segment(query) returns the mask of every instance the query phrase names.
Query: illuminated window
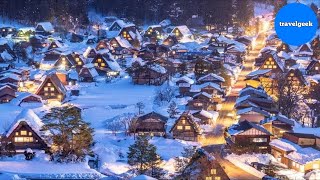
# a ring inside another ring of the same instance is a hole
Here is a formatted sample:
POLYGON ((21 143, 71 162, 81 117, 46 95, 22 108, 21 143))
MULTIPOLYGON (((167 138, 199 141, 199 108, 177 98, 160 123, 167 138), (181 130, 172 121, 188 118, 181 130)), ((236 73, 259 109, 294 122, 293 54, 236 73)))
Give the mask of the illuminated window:
POLYGON ((95 66, 98 66, 98 63, 94 63, 95 66))
POLYGON ((214 178, 216 179, 214 180, 220 180, 222 179, 218 176, 214 178))
POLYGON ((33 142, 33 137, 16 137, 14 138, 15 142, 33 142))
POLYGON ((273 68, 274 69, 276 69, 278 67, 274 65, 273 68))
POLYGON ((43 94, 46 96, 49 96, 49 94, 47 93, 43 94))
POLYGON ((55 96, 55 93, 51 93, 51 96, 55 96))
POLYGON ((182 130, 183 128, 183 126, 177 126, 178 131, 179 130, 182 130))
POLYGON ((182 124, 185 124, 186 121, 184 120, 182 120, 182 124))
POLYGON ((78 62, 78 65, 82 65, 82 62, 78 62))
POLYGON ((267 60, 266 65, 269 65, 271 63, 268 61, 267 60))
POLYGON ((51 86, 52 84, 51 83, 47 83, 47 86, 51 86))
POLYGON ((48 87, 44 87, 44 91, 48 91, 48 87))
POLYGON ((206 177, 206 180, 212 180, 212 177, 206 177))
POLYGON ((64 62, 66 60, 64 56, 62 59, 64 62))
POLYGON ((252 142, 267 142, 267 138, 252 138, 252 142))
POLYGON ((54 91, 54 87, 52 87, 51 86, 50 91, 54 91))
POLYGON ((185 126, 186 131, 187 130, 190 130, 191 128, 191 126, 185 126))
POLYGON ((27 133, 30 135, 28 136, 32 136, 32 132, 27 133))
POLYGON ((51 47, 55 48, 58 46, 54 45, 51 47))
POLYGON ((99 58, 98 61, 99 63, 102 62, 102 59, 99 58))
POLYGON ((104 67, 105 67, 105 63, 101 63, 101 66, 104 67))
POLYGON ((271 65, 274 65, 275 64, 274 61, 271 61, 271 65))
POLYGON ((290 76, 294 76, 294 73, 290 73, 290 76))
POLYGON ((216 174, 216 169, 211 169, 211 174, 216 174))
POLYGON ((16 131, 15 135, 19 135, 18 131, 17 133, 16 131))
POLYGON ((25 130, 19 132, 21 133, 19 134, 23 135, 27 135, 27 131, 23 131, 25 130))
POLYGON ((78 62, 80 59, 79 58, 75 58, 76 61, 78 62))
POLYGON ((315 70, 319 70, 319 67, 317 66, 316 65, 315 70))

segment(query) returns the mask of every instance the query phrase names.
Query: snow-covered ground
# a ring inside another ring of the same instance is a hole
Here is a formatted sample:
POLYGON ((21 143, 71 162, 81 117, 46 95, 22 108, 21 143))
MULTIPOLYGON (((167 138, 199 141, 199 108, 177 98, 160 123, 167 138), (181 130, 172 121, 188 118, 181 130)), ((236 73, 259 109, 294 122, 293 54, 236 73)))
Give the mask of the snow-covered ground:
POLYGON ((86 162, 80 163, 72 163, 66 164, 56 163, 49 161, 49 156, 42 152, 38 151, 35 158, 29 161, 25 160, 25 156, 22 154, 17 155, 11 158, 9 157, 3 158, 0 162, 0 172, 3 173, 17 174, 21 177, 29 178, 30 177, 35 178, 35 177, 39 178, 56 179, 64 178, 77 179, 89 179, 96 178, 104 176, 95 170, 90 168, 86 162))

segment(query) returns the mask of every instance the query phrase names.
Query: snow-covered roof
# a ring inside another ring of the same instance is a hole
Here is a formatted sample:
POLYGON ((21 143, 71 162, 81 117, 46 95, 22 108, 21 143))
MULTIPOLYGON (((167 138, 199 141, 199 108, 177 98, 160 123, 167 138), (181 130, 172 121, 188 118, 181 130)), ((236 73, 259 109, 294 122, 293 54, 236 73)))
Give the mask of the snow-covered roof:
POLYGON ((41 137, 44 133, 48 133, 49 132, 45 132, 41 131, 42 126, 44 125, 40 118, 35 114, 33 110, 29 109, 24 109, 15 119, 10 127, 6 133, 7 138, 14 130, 19 124, 21 122, 25 122, 31 127, 33 131, 39 135, 41 137))
POLYGON ((39 25, 43 27, 43 28, 46 32, 50 32, 54 31, 53 25, 49 22, 41 22, 36 25, 39 26, 39 25))
POLYGON ((246 77, 250 79, 250 78, 262 75, 269 73, 272 69, 259 69, 254 71, 253 71, 249 73, 246 77))
POLYGON ((23 28, 19 28, 18 30, 23 32, 34 31, 35 31, 35 28, 33 27, 21 27, 23 28))
POLYGON ((200 92, 202 88, 209 86, 221 92, 223 92, 223 91, 220 86, 221 85, 219 85, 215 83, 209 82, 205 82, 207 83, 204 83, 200 85, 192 85, 190 91, 191 92, 200 92))
POLYGON ((267 118, 261 121, 260 124, 262 124, 270 122, 277 120, 287 124, 293 126, 295 125, 295 121, 293 119, 289 119, 289 118, 281 114, 279 114, 274 116, 273 116, 269 118, 267 118))
POLYGON ((21 102, 25 99, 31 96, 36 97, 36 98, 41 100, 43 99, 39 96, 28 92, 24 92, 22 93, 21 93, 15 98, 10 101, 11 104, 20 105, 21 102))
POLYGON ((311 147, 308 147, 304 148, 288 140, 284 139, 275 139, 270 142, 270 145, 280 149, 287 152, 291 152, 288 154, 284 156, 288 158, 288 159, 292 159, 291 160, 303 165, 309 162, 320 160, 320 151, 317 150, 311 147))
POLYGON ((154 64, 150 66, 151 69, 159 73, 163 74, 167 73, 166 67, 165 69, 163 66, 162 66, 158 64, 154 64))
POLYGON ((13 73, 4 73, 6 74, 2 74, 0 77, 0 80, 7 79, 8 78, 13 79, 17 81, 20 81, 21 79, 22 78, 18 75, 13 73))
POLYGON ((272 134, 262 126, 255 124, 246 120, 241 122, 237 124, 235 124, 233 125, 228 128, 228 132, 231 136, 239 134, 253 128, 265 133, 265 134, 270 135, 272 134))
POLYGON ((11 54, 6 51, 8 50, 5 50, 0 54, 2 59, 6 61, 9 61, 13 59, 12 55, 11 54))
POLYGON ((176 82, 179 81, 184 81, 189 84, 194 84, 194 80, 190 78, 187 76, 183 76, 179 78, 178 78, 176 82))
MULTIPOLYGON (((182 26, 178 26, 174 27, 176 28, 180 31, 183 36, 191 36, 192 34, 188 27, 185 25, 180 25, 182 26)), ((171 32, 174 33, 174 30, 171 32)))
POLYGON ((212 98, 212 95, 209 94, 205 92, 200 92, 196 94, 192 97, 194 98, 198 96, 202 95, 210 99, 212 98))
POLYGON ((126 48, 132 48, 132 45, 125 39, 119 36, 116 36, 115 38, 117 42, 118 42, 121 47, 126 48))
POLYGON ((199 78, 198 81, 201 81, 208 78, 210 79, 214 79, 220 81, 221 82, 225 82, 225 79, 222 77, 218 75, 213 73, 210 73, 206 75, 199 78))
POLYGON ((0 45, 3 45, 8 44, 8 40, 4 38, 0 38, 0 45))
POLYGON ((111 60, 108 60, 106 61, 110 69, 114 71, 121 71, 121 68, 117 61, 113 60, 109 59, 111 60))
POLYGON ((241 109, 237 111, 237 115, 240 115, 245 114, 249 112, 254 112, 264 115, 266 117, 270 116, 270 113, 259 108, 255 107, 250 107, 242 109, 241 109))

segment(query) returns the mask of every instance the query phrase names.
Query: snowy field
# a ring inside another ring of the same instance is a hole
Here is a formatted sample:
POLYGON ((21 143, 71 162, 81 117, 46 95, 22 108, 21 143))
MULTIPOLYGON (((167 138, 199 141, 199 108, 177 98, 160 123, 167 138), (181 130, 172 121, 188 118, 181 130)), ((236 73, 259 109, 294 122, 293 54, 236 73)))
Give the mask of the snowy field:
MULTIPOLYGON (((82 108, 83 119, 91 124, 95 131, 94 135, 94 139, 96 143, 92 150, 99 155, 100 161, 100 167, 99 172, 108 175, 130 175, 131 166, 127 164, 127 160, 126 156, 130 145, 134 143, 133 137, 125 136, 122 129, 116 136, 105 126, 111 121, 116 121, 118 117, 126 113, 137 113, 136 103, 141 102, 145 103, 144 113, 148 113, 154 111, 167 115, 167 104, 159 107, 152 104, 157 86, 149 86, 133 85, 130 78, 123 78, 110 83, 101 82, 97 83, 80 83, 80 96, 76 97, 70 97, 68 102, 82 108)), ((86 163, 70 164, 56 164, 49 161, 41 152, 40 156, 31 161, 24 160, 24 155, 19 155, 13 158, 8 158, 0 162, 0 172, 16 173, 25 177, 31 176, 46 177, 75 177, 80 175, 87 177, 99 174, 98 172, 89 168, 86 163)), ((163 160, 162 166, 167 172, 168 179, 174 172, 174 157, 180 156, 184 147, 191 146, 199 146, 199 144, 177 140, 155 137, 149 141, 157 147, 157 152, 163 160)), ((9 103, 7 104, 0 104, 0 118, 4 121, 12 122, 15 118, 22 110, 22 108, 9 103)), ((33 110, 41 117, 43 116, 48 109, 55 104, 51 104, 33 110)), ((182 108, 187 99, 182 98, 177 100, 177 104, 182 108)), ((169 119, 169 126, 174 123, 174 119, 169 119)), ((5 129, 5 122, 0 127, 5 129)))

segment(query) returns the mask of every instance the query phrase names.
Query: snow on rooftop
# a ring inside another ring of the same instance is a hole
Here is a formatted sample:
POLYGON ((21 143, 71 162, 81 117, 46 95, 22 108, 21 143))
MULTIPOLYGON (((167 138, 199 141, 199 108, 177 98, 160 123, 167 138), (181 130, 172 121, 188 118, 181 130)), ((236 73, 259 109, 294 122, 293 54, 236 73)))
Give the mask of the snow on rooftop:
POLYGON ((141 175, 137 176, 133 178, 130 179, 132 180, 156 180, 158 179, 145 175, 141 175))
POLYGON ((41 22, 36 25, 39 26, 39 25, 43 27, 43 28, 46 32, 50 32, 54 31, 54 29, 51 23, 49 22, 41 22))

